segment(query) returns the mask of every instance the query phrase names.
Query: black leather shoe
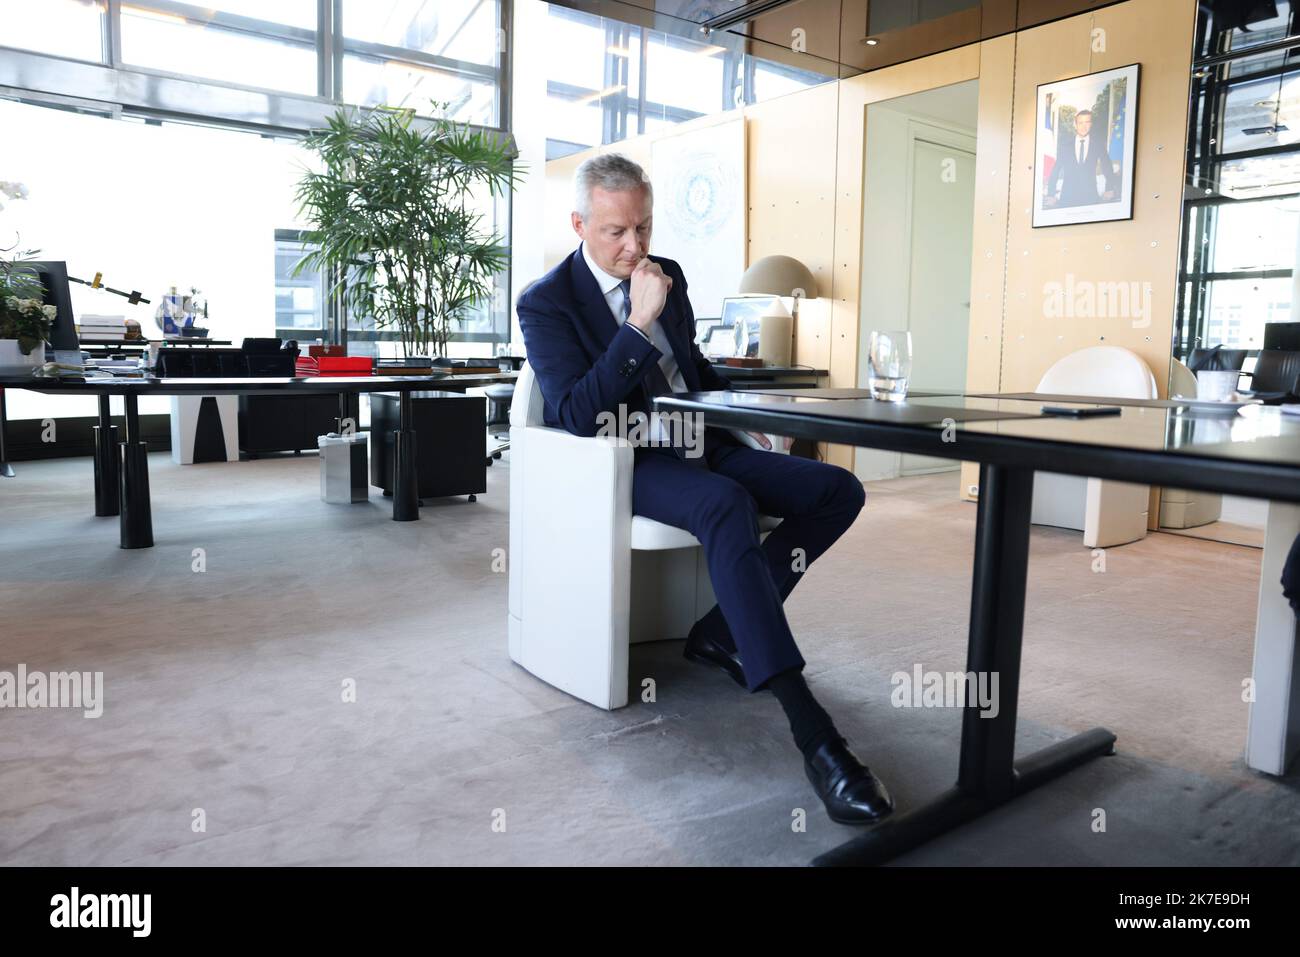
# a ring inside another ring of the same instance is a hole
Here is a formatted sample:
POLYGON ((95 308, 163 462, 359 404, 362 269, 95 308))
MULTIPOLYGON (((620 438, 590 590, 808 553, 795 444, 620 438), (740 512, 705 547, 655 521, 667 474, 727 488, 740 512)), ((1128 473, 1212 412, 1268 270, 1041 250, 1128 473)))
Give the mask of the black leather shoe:
POLYGON ((728 651, 715 641, 707 637, 692 635, 686 640, 683 655, 688 660, 711 665, 722 669, 741 687, 748 690, 748 686, 745 678, 741 661, 737 653, 728 651))
POLYGON ((863 824, 872 823, 888 815, 893 809, 893 801, 885 786, 849 749, 844 738, 836 736, 816 749, 812 756, 805 760, 805 771, 816 792, 823 802, 831 819, 841 824, 863 824))

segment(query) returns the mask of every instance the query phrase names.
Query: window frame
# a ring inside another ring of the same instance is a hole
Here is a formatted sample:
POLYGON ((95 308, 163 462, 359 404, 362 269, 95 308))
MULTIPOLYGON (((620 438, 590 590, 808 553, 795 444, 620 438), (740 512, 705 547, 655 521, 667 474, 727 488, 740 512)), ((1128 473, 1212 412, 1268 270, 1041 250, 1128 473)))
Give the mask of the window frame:
MULTIPOLYGON (((1226 164, 1257 157, 1300 155, 1300 142, 1221 152, 1214 146, 1223 142, 1228 96, 1232 90, 1291 75, 1300 76, 1300 56, 1290 55, 1300 44, 1300 2, 1291 1, 1286 24, 1257 37, 1216 31, 1204 17, 1198 25, 1197 49, 1201 54, 1193 60, 1186 159, 1187 185, 1204 190, 1206 195, 1185 197, 1180 231, 1179 264, 1173 325, 1173 357, 1185 361, 1193 348, 1203 345, 1210 328, 1210 305, 1215 282, 1292 278, 1295 268, 1282 268, 1215 270, 1213 266, 1220 207, 1300 199, 1300 190, 1249 197, 1229 197, 1218 192, 1226 164), (1242 60, 1270 58, 1268 66, 1239 73, 1242 60)), ((1248 358, 1257 357, 1260 348, 1248 349, 1248 358)))

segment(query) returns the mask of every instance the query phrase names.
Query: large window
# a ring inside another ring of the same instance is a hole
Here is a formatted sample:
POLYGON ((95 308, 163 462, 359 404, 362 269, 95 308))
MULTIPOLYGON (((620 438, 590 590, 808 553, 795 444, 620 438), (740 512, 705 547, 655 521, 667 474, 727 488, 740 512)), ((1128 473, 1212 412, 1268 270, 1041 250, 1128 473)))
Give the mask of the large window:
POLYGON ((719 113, 828 81, 826 75, 771 62, 723 46, 648 29, 550 4, 543 43, 547 49, 566 52, 547 61, 547 159, 555 159, 584 149, 656 131, 697 117, 719 113))
MULTIPOLYGON (((217 0, 201 4, 167 0, 0 0, 0 46, 98 63, 122 71, 358 105, 409 108, 424 116, 437 112, 462 122, 500 128, 505 113, 501 88, 503 50, 502 0, 217 0)), ((159 109, 175 114, 177 106, 243 123, 254 121, 294 128, 296 111, 271 102, 250 115, 247 101, 212 90, 161 91, 127 83, 145 97, 157 98, 159 109)))
MULTIPOLYGON (((70 275, 87 279, 102 271, 105 284, 124 290, 139 289, 152 303, 132 305, 123 298, 73 283, 71 289, 74 314, 119 315, 138 320, 147 337, 162 335, 153 317, 161 296, 174 286, 183 291, 196 287, 208 302, 211 336, 238 344, 243 338, 277 336, 280 273, 283 263, 276 230, 301 228, 293 192, 304 167, 314 162, 297 141, 187 124, 116 119, 0 100, 0 129, 22 130, 24 135, 7 138, 0 159, 0 179, 25 182, 31 195, 21 202, 6 203, 0 218, 7 246, 18 236, 20 248, 40 249, 41 258, 66 261, 70 275)), ((94 414, 94 399, 50 397, 16 389, 8 398, 10 418, 94 414)), ((166 411, 166 399, 148 400, 147 412, 166 411)))
POLYGON ((427 114, 431 102, 447 104, 446 115, 483 126, 497 126, 499 113, 498 90, 503 42, 499 40, 499 4, 493 0, 342 0, 340 20, 343 40, 342 99, 352 103, 412 108, 427 114))
POLYGON ((1189 134, 1187 197, 1184 210, 1182 271, 1174 343, 1175 355, 1182 360, 1198 345, 1259 350, 1267 323, 1291 320, 1300 223, 1300 57, 1293 41, 1300 24, 1292 4, 1282 2, 1255 10, 1251 22, 1242 22, 1243 7, 1227 23, 1204 18, 1198 37, 1198 58, 1193 65, 1191 128, 1189 134))
POLYGON ((103 21, 105 4, 96 0, 40 0, 39 4, 30 0, 0 0, 0 45, 94 62, 102 62, 105 54, 103 21))
POLYGON ((202 6, 170 2, 122 3, 120 9, 121 62, 125 65, 298 94, 315 95, 317 91, 316 48, 316 5, 314 0, 281 0, 271 3, 242 0, 225 0, 202 6))

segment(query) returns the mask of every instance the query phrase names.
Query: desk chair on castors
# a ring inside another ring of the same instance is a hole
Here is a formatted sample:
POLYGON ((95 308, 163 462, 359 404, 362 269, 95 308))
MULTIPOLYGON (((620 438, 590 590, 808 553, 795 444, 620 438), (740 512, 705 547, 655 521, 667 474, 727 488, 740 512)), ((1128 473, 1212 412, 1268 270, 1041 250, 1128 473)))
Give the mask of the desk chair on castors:
POLYGON ((484 387, 489 404, 489 409, 487 426, 491 437, 501 443, 494 447, 487 459, 487 465, 491 465, 493 460, 501 458, 501 453, 509 449, 510 410, 515 388, 513 383, 500 383, 484 387))

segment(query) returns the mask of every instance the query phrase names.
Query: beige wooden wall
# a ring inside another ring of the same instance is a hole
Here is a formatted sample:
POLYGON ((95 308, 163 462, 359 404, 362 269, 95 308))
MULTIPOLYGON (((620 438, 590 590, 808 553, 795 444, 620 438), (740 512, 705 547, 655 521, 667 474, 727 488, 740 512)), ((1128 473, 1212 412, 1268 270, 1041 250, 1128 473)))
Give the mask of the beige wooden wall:
MULTIPOLYGON (((970 391, 1031 391, 1049 366, 1064 355, 1093 345, 1118 345, 1136 352, 1149 364, 1163 397, 1167 393, 1176 282, 1195 0, 1131 0, 982 44, 976 209, 968 385, 970 391), (1037 84, 1131 64, 1140 63, 1132 220, 1032 228, 1037 84), (1149 313, 1073 318, 1048 317, 1044 302, 1050 283, 1066 283, 1072 276, 1073 283, 1127 283, 1150 290, 1149 313), (1105 51, 1095 49, 1093 30, 1103 31, 1105 51)), ((967 463, 962 470, 961 491, 978 482, 978 467, 967 463)))

